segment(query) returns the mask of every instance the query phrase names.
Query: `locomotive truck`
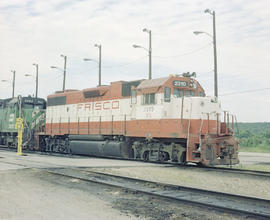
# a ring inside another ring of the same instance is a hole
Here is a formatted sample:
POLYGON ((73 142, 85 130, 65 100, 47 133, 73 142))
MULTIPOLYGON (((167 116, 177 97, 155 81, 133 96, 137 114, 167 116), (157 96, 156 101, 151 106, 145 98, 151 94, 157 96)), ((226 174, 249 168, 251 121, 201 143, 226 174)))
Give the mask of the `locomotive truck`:
POLYGON ((79 90, 67 90, 47 96, 45 131, 36 133, 36 147, 42 151, 67 153, 108 157, 130 158, 149 161, 168 161, 181 163, 192 162, 205 165, 239 164, 238 155, 238 143, 233 134, 232 123, 229 123, 229 115, 225 115, 222 123, 222 112, 220 101, 215 97, 206 96, 204 90, 197 80, 189 73, 184 74, 148 80, 124 81, 113 82, 109 85, 79 90))

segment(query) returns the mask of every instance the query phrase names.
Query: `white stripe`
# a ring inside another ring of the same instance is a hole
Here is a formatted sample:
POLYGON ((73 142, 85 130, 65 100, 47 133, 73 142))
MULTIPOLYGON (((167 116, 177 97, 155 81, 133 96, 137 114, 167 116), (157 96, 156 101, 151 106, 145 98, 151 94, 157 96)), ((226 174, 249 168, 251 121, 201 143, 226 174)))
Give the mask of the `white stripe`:
MULTIPOLYGON (((101 121, 112 121, 112 114, 113 116, 113 121, 124 121, 126 116, 126 121, 133 120, 145 120, 149 119, 153 120, 166 119, 181 119, 182 98, 176 98, 172 96, 170 102, 164 102, 162 93, 156 94, 156 104, 146 105, 142 105, 143 96, 137 96, 137 104, 131 104, 131 98, 124 99, 100 101, 100 102, 83 103, 55 106, 48 106, 46 112, 46 123, 60 123, 67 123, 70 118, 70 122, 88 122, 88 117, 90 122, 98 122, 101 116, 101 121), (119 102, 119 109, 112 109, 117 107, 117 102, 119 102), (101 106, 102 110, 96 110, 101 106)), ((184 97, 183 108, 183 119, 207 119, 207 114, 208 112, 211 120, 216 120, 217 114, 221 113, 220 103, 213 102, 213 98, 209 97, 184 97), (192 111, 190 112, 191 101, 192 103, 192 111)))

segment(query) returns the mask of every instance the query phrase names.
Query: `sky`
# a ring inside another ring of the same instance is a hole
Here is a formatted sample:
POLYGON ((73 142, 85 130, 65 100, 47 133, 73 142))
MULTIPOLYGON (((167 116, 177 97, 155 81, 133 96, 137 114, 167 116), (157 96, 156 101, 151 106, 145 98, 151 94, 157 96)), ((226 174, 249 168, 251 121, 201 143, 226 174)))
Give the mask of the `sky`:
POLYGON ((214 78, 213 45, 211 36, 204 34, 194 35, 192 31, 202 31, 212 35, 212 15, 203 12, 208 8, 215 11, 216 17, 217 61, 219 98, 223 109, 235 115, 240 122, 270 122, 270 40, 270 17, 269 0, 188 0, 88 0, 0 0, 0 99, 10 97, 12 93, 12 70, 16 70, 15 91, 15 96, 20 95, 26 96, 35 94, 35 63, 39 64, 39 96, 44 98, 58 90, 62 90, 64 60, 61 54, 67 56, 66 89, 81 89, 95 87, 98 83, 98 49, 95 44, 102 44, 102 84, 106 85, 113 81, 123 80, 127 81, 148 78, 148 54, 146 50, 131 47, 135 44, 148 48, 148 33, 141 31, 145 28, 152 30, 152 72, 153 78, 163 77, 173 74, 180 74, 184 72, 196 72, 198 80, 210 97, 214 94, 214 78), (88 58, 94 60, 86 62, 83 58, 88 58), (60 69, 53 69, 49 66, 55 66, 60 69), (33 75, 26 78, 25 74, 33 75))

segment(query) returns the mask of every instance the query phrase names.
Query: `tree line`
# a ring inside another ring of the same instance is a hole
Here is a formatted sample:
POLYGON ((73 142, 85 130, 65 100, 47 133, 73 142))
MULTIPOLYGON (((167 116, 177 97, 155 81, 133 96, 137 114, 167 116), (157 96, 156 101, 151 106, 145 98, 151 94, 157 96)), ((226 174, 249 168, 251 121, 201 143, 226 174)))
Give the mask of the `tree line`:
POLYGON ((243 148, 254 148, 268 150, 270 151, 270 123, 268 122, 263 122, 261 123, 238 123, 234 132, 239 141, 240 149, 243 148))

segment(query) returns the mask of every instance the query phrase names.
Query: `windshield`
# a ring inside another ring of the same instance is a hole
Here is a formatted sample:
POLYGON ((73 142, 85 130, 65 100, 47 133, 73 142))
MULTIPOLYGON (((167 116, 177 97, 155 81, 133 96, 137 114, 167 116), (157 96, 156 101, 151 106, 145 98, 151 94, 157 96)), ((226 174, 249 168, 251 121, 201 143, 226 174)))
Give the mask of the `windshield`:
POLYGON ((186 91, 179 89, 174 89, 173 91, 173 95, 175 98, 184 97, 184 96, 189 97, 195 96, 195 91, 191 90, 184 90, 186 91))
POLYGON ((173 92, 173 96, 176 98, 183 97, 184 95, 184 91, 180 89, 174 89, 173 92))

